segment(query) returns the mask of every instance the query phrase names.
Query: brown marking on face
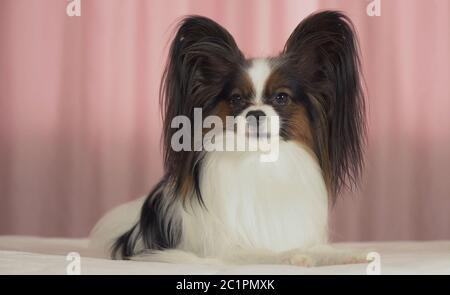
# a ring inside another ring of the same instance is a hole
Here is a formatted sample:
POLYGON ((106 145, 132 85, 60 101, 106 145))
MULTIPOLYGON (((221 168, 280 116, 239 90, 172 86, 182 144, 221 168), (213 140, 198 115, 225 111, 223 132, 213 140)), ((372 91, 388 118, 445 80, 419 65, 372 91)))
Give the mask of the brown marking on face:
MULTIPOLYGON (((216 108, 216 116, 217 116, 222 120, 222 124, 224 131, 226 128, 226 118, 227 116, 231 116, 233 115, 233 111, 228 101, 225 101, 223 100, 219 102, 216 108)), ((212 129, 204 129, 204 134, 208 132, 208 131, 212 129)))
POLYGON ((292 103, 288 106, 289 108, 289 116, 288 120, 283 128, 285 128, 291 140, 295 141, 307 147, 311 153, 315 156, 314 149, 314 142, 311 129, 311 124, 305 106, 296 103, 292 103))
POLYGON ((264 102, 273 106, 280 117, 281 129, 281 134, 288 140, 296 141, 298 143, 308 148, 312 155, 317 156, 314 152, 314 140, 312 134, 310 118, 309 117, 307 107, 304 100, 304 95, 297 84, 287 78, 285 71, 282 67, 277 67, 267 79, 264 91, 264 102), (279 93, 284 93, 288 95, 289 98, 286 104, 282 105, 277 105, 275 98, 279 93))
POLYGON ((285 92, 293 97, 294 94, 287 83, 285 76, 280 72, 282 71, 277 69, 270 74, 266 82, 264 92, 264 97, 268 98, 278 92, 285 92))
POLYGON ((254 95, 255 91, 253 85, 249 76, 247 72, 241 71, 237 76, 230 87, 226 100, 230 108, 230 115, 234 116, 238 115, 247 107, 252 103, 252 99, 254 95), (237 100, 236 98, 240 98, 237 100))
POLYGON ((228 102, 221 100, 223 101, 220 101, 216 108, 216 111, 217 109, 216 115, 221 118, 224 123, 226 118, 226 117, 232 115, 232 110, 228 102))

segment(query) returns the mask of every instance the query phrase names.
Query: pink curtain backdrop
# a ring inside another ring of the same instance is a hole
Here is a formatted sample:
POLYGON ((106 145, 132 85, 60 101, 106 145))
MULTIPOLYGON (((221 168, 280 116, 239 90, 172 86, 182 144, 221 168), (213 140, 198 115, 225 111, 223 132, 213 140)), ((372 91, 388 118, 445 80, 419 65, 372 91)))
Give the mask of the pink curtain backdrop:
POLYGON ((368 92, 369 144, 366 155, 367 165, 360 190, 352 194, 346 193, 338 202, 332 214, 332 232, 334 240, 450 239, 450 184, 449 1, 381 0, 381 16, 367 16, 366 7, 370 1, 363 0, 309 1, 292 0, 284 1, 242 0, 222 1, 200 0, 167 1, 81 0, 82 14, 79 18, 66 16, 66 0, 2 0, 0 10, 0 234, 27 234, 51 236, 85 236, 99 217, 114 206, 147 193, 162 174, 160 143, 161 124, 157 93, 171 29, 178 18, 187 14, 201 14, 214 19, 226 27, 235 37, 242 50, 250 57, 277 53, 300 20, 318 9, 339 9, 347 13, 354 22, 360 37, 368 92))

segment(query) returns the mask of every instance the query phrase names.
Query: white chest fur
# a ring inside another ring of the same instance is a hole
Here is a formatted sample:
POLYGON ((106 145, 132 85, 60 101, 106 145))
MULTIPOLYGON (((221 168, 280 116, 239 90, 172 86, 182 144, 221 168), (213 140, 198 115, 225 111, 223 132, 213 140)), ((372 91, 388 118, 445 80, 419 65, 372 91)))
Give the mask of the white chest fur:
POLYGON ((180 248, 197 253, 202 256, 220 256, 236 246, 246 249, 263 249, 279 251, 312 246, 326 242, 327 236, 327 228, 328 204, 327 191, 320 168, 312 155, 301 146, 293 142, 280 142, 279 159, 274 162, 260 162, 258 152, 209 152, 204 160, 200 182, 203 199, 206 206, 206 210, 196 203, 183 209, 183 236, 180 248))

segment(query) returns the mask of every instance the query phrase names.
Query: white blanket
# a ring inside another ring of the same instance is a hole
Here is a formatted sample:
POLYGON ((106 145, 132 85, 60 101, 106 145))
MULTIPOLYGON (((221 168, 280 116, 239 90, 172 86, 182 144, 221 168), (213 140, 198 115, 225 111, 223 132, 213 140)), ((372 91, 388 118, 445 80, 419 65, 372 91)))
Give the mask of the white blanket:
MULTIPOLYGON (((81 274, 232 274, 356 274, 365 275, 369 264, 344 265, 321 267, 306 268, 282 265, 255 265, 233 266, 173 264, 127 261, 116 261, 89 257, 87 250, 88 239, 64 239, 12 236, 0 236, 0 274, 66 274, 67 267, 71 261, 66 260, 68 252, 76 252, 80 254, 80 263, 81 274)), ((380 254, 381 274, 450 274, 450 241, 431 241, 429 242, 399 242, 334 244, 339 247, 374 250, 380 254)))

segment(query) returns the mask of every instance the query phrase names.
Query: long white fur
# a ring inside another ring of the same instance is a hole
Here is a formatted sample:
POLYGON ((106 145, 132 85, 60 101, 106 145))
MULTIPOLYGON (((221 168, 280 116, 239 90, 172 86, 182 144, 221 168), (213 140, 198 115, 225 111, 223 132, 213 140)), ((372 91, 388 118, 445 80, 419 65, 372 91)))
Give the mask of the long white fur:
POLYGON ((226 256, 228 251, 234 247, 246 249, 265 249, 277 252, 300 247, 306 247, 326 242, 327 230, 327 216, 328 208, 326 187, 319 166, 309 152, 297 144, 282 142, 280 146, 280 153, 278 161, 265 163, 260 161, 258 152, 216 152, 208 153, 202 165, 201 189, 207 211, 195 204, 184 211, 182 216, 183 224, 183 238, 180 248, 194 252, 201 256, 226 256))

